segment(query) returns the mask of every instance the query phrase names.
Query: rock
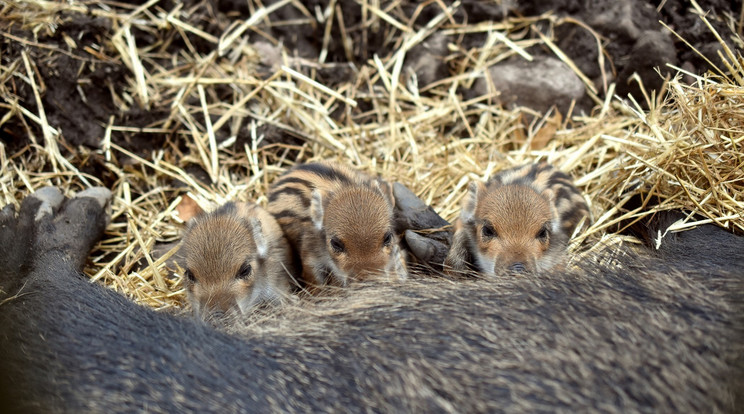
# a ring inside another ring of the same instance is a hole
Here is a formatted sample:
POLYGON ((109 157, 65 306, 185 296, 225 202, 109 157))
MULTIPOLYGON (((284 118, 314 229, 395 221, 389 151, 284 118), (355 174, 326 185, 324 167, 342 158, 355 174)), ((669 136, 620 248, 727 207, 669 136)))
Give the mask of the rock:
POLYGON ((643 81, 646 90, 654 89, 659 90, 663 83, 663 79, 657 71, 657 67, 662 74, 669 72, 666 63, 677 64, 676 52, 670 35, 657 30, 648 30, 643 32, 623 61, 624 70, 620 71, 617 92, 619 96, 624 97, 630 93, 640 102, 644 99, 637 82, 627 80, 636 72, 643 81))
MULTIPOLYGON (((506 107, 514 107, 523 106, 544 113, 554 106, 565 116, 573 100, 580 101, 585 95, 585 86, 579 77, 564 63, 558 59, 550 57, 537 57, 531 62, 525 60, 520 57, 508 60, 491 67, 487 73, 496 91, 500 92, 500 100, 506 107)), ((474 83, 473 92, 478 95, 483 95, 489 93, 489 81, 485 78, 481 78, 474 83)))
POLYGON ((419 89, 433 82, 447 77, 447 69, 446 62, 448 37, 439 33, 435 33, 422 42, 416 45, 408 51, 404 65, 402 75, 407 83, 415 75, 419 89))
POLYGON ((633 0, 604 0, 590 3, 587 8, 580 13, 590 26, 604 35, 622 41, 633 41, 640 38, 645 30, 659 27, 654 19, 658 19, 658 14, 650 4, 633 0))
POLYGON ((279 70, 282 64, 282 52, 280 47, 263 40, 260 40, 253 43, 253 47, 259 56, 262 67, 261 69, 268 75, 279 70))

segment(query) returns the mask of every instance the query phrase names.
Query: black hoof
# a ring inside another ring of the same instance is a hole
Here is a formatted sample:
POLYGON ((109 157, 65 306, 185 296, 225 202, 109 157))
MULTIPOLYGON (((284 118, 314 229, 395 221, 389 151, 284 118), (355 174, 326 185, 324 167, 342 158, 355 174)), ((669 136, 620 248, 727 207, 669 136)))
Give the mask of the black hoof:
POLYGON ((13 205, 5 206, 0 212, 0 251, 5 252, 0 259, 0 287, 7 294, 11 294, 15 284, 21 283, 35 266, 44 266, 47 258, 53 256, 57 267, 61 263, 70 264, 73 270, 80 271, 84 265, 88 252, 103 234, 109 215, 107 209, 111 196, 111 191, 101 187, 92 188, 81 192, 71 199, 66 201, 61 192, 53 187, 45 187, 26 197, 22 203, 17 217, 13 205))
POLYGON ((405 235, 405 240, 412 254, 417 258, 420 263, 426 264, 436 269, 441 269, 447 255, 448 251, 447 245, 433 239, 422 236, 410 230, 406 230, 405 235))
POLYGON ((109 219, 108 209, 111 196, 111 192, 107 189, 100 187, 94 187, 81 192, 66 202, 52 216, 40 209, 36 216, 38 225, 37 234, 37 252, 41 257, 49 252, 60 252, 71 262, 75 270, 81 270, 85 262, 88 252, 101 237, 109 219))

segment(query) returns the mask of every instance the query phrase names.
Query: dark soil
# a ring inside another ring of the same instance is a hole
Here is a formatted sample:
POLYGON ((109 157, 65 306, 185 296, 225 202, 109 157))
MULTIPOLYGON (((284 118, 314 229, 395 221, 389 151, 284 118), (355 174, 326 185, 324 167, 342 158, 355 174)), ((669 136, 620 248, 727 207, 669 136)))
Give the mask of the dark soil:
MULTIPOLYGON (((3 66, 18 61, 22 51, 26 51, 44 81, 40 88, 41 98, 50 124, 59 130, 71 149, 81 146, 98 147, 108 123, 136 127, 161 127, 171 112, 169 102, 152 102, 150 108, 141 108, 133 101, 123 110, 111 93, 118 95, 132 84, 133 76, 123 62, 84 52, 88 48, 99 51, 113 31, 111 22, 104 18, 79 14, 60 16, 59 25, 53 35, 33 33, 16 22, 0 21, 0 30, 30 42, 23 44, 5 35, 0 40, 3 66), (65 45, 64 36, 74 39, 78 47, 70 49, 65 45)), ((658 23, 661 19, 702 52, 713 58, 719 46, 714 37, 691 9, 690 1, 667 1, 659 12, 655 1, 630 0, 572 1, 567 0, 486 2, 465 0, 453 16, 456 22, 472 23, 518 15, 533 16, 551 11, 558 16, 570 16, 588 24, 603 37, 608 57, 605 72, 610 74, 608 81, 617 81, 617 94, 638 93, 637 87, 626 80, 634 73, 638 73, 647 88, 659 88, 662 80, 655 68, 659 67, 666 74, 665 62, 681 65, 700 73, 710 69, 704 61, 658 23)), ((338 24, 333 27, 327 62, 349 62, 358 65, 365 63, 374 53, 384 58, 400 45, 389 33, 395 33, 392 27, 365 27, 361 25, 360 6, 352 0, 339 0, 339 6, 349 35, 355 39, 352 56, 348 56, 341 43, 338 24)), ((276 11, 275 21, 297 19, 298 24, 276 27, 257 26, 281 41, 290 55, 316 59, 321 48, 325 25, 315 21, 316 6, 324 9, 327 1, 310 0, 303 3, 310 15, 290 4, 276 11)), ((603 91, 596 40, 586 29, 571 23, 563 23, 557 27, 557 43, 603 91)), ((235 19, 248 17, 251 12, 244 1, 226 0, 186 1, 185 7, 195 10, 188 23, 217 36, 235 19)), ((111 137, 115 143, 143 155, 170 145, 180 145, 175 134, 117 133, 111 137)), ((139 46, 150 45, 165 55, 183 53, 188 46, 172 30, 161 29, 153 32, 134 31, 139 46)), ((442 10, 434 1, 422 8, 419 2, 402 1, 388 13, 405 23, 415 19, 414 27, 421 27, 442 10)), ((710 10, 708 17, 720 33, 730 33, 721 16, 739 16, 741 6, 725 0, 700 1, 703 10, 710 10)), ((0 139, 13 151, 26 145, 25 126, 16 119, 3 124, 0 139)), ((27 83, 10 79, 11 96, 29 110, 37 112, 33 91, 27 83)), ((198 53, 208 54, 214 46, 195 36, 189 35, 189 42, 198 53)), ((344 73, 331 71, 317 77, 331 85, 345 79, 344 73)), ((431 78, 448 74, 447 63, 442 59, 439 67, 431 68, 431 78)), ((219 92, 219 98, 230 102, 234 92, 226 88, 219 92)), ((166 12, 176 5, 165 1, 157 9, 166 12)), ((483 37, 472 35, 464 43, 477 44, 483 37)), ((168 67, 173 63, 164 57, 155 63, 168 67)), ((246 143, 246 135, 241 131, 236 145, 246 143)), ((281 140, 280 135, 270 134, 271 143, 281 140)), ((550 54, 546 49, 529 51, 536 54, 550 54)), ((292 145, 301 142, 301 137, 290 137, 292 145)), ((38 138, 42 135, 40 130, 32 130, 38 138)), ((17 70, 25 71, 22 63, 17 70)))

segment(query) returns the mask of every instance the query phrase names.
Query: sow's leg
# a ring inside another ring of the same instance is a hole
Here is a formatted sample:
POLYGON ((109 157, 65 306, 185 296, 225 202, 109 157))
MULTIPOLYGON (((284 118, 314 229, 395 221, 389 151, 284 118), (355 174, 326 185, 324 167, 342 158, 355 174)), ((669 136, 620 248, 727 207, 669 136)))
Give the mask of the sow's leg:
MULTIPOLYGON (((216 333, 192 322, 157 313, 133 303, 121 295, 85 280, 80 272, 90 248, 101 236, 107 221, 106 205, 111 194, 104 188, 86 190, 67 202, 57 189, 45 188, 26 198, 17 215, 12 206, 6 206, 0 213, 0 306, 0 410, 41 412, 58 411, 72 412, 142 411, 179 412, 232 407, 245 409, 248 399, 236 388, 221 378, 223 372, 239 375, 243 381, 255 380, 248 370, 250 351, 242 353, 237 339, 216 333)), ((257 409, 267 406, 256 402, 257 409)))

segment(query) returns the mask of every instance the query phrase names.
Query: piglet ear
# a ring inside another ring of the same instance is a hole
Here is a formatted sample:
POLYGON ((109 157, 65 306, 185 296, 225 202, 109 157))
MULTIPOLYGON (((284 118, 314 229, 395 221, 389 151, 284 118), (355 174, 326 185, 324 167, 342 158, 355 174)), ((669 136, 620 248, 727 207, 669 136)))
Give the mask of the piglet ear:
POLYGON ((323 227, 324 209, 322 196, 319 190, 315 189, 312 193, 311 197, 310 212, 311 219, 314 225, 317 230, 321 230, 323 227))
POLYGON ((258 257, 263 259, 267 257, 268 253, 268 245, 263 229, 261 222, 258 218, 251 218, 250 223, 251 223, 252 231, 253 238, 256 245, 256 249, 258 257))
POLYGON ((202 211, 194 216, 190 217, 186 223, 186 233, 190 232, 195 227, 209 214, 206 212, 202 211))
POLYGON ((543 190, 540 194, 544 199, 548 201, 550 208, 552 216, 551 225, 550 225, 552 233, 557 233, 561 231, 561 222, 558 211, 556 207, 556 193, 552 188, 548 187, 543 190))
POLYGON ((373 186, 377 187, 380 191, 385 199, 387 200, 391 207, 395 207, 395 198, 393 192, 393 188, 390 184, 383 180, 378 178, 373 181, 373 186))
POLYGON ((552 188, 548 187, 541 192, 541 196, 548 201, 551 205, 555 205, 556 197, 555 191, 552 188))
POLYGON ((482 193, 485 189, 485 185, 481 182, 471 182, 469 186, 467 195, 465 197, 463 202, 461 214, 461 218, 464 223, 469 223, 473 221, 475 215, 475 211, 477 204, 478 199, 482 193))
POLYGON ((177 207, 181 219, 186 220, 186 226, 187 232, 190 231, 209 216, 228 216, 235 215, 239 208, 239 204, 231 201, 224 204, 218 207, 209 213, 205 211, 191 198, 187 195, 185 195, 177 207))

